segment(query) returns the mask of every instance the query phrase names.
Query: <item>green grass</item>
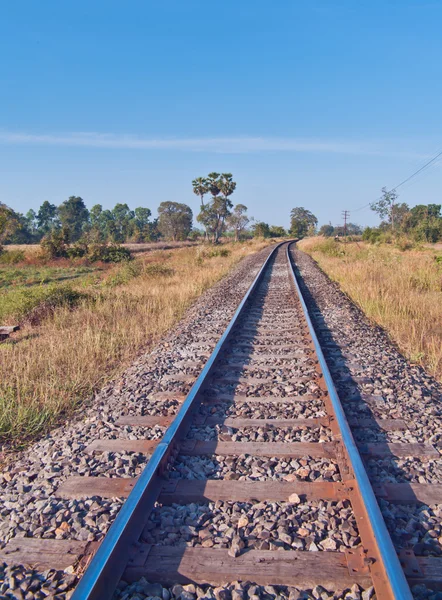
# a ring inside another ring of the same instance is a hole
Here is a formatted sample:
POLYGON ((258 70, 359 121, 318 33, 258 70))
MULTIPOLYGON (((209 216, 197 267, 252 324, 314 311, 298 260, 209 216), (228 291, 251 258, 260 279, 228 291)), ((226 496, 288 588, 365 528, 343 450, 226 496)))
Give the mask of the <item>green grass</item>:
POLYGON ((19 323, 40 306, 44 306, 48 310, 65 303, 72 306, 82 294, 75 290, 83 291, 101 280, 103 269, 89 266, 52 266, 26 265, 19 266, 11 265, 0 265, 0 325, 19 323))
POLYGON ((19 287, 0 297, 0 322, 4 323, 12 319, 20 323, 24 319, 30 319, 35 322, 39 321, 56 307, 64 305, 73 307, 85 294, 75 290, 70 286, 53 284, 27 289, 19 287), (38 308, 40 314, 35 314, 38 308))
POLYGON ((0 266, 0 288, 23 286, 33 286, 78 279, 84 277, 84 275, 98 271, 93 267, 47 267, 25 266, 21 267, 9 266, 11 267, 0 266))

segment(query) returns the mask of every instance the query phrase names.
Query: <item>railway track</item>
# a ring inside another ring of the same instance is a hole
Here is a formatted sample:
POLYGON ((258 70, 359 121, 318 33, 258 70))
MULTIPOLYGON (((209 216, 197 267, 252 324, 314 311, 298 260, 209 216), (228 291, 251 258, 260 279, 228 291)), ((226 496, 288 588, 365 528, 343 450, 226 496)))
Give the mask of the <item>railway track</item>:
MULTIPOLYGON (((177 372, 166 375, 172 385, 193 384, 188 394, 166 392, 167 399, 182 403, 177 415, 122 415, 117 425, 166 429, 162 438, 152 439, 97 439, 86 448, 87 453, 141 452, 152 456, 139 478, 69 477, 57 490, 61 498, 128 497, 100 546, 93 542, 77 548, 75 542, 47 540, 33 551, 78 554, 80 570, 85 570, 73 596, 74 600, 111 598, 122 579, 131 584, 143 579, 170 586, 192 584, 214 588, 236 581, 248 581, 288 595, 291 587, 309 590, 320 585, 331 591, 350 589, 355 584, 366 590, 366 598, 372 597, 372 585, 379 600, 412 598, 409 584, 422 584, 438 590, 442 583, 441 558, 415 556, 410 552, 397 555, 381 515, 375 494, 392 502, 426 502, 440 496, 440 487, 423 484, 389 484, 372 489, 361 458, 392 456, 434 457, 440 453, 426 444, 377 443, 355 444, 350 428, 389 432, 404 426, 395 419, 373 420, 365 415, 347 421, 297 282, 288 245, 282 244, 269 256, 196 380, 193 374, 200 364, 183 361, 177 372)), ((159 595, 158 588, 152 587, 151 596, 159 595)), ((226 598, 217 590, 215 597, 226 598)))

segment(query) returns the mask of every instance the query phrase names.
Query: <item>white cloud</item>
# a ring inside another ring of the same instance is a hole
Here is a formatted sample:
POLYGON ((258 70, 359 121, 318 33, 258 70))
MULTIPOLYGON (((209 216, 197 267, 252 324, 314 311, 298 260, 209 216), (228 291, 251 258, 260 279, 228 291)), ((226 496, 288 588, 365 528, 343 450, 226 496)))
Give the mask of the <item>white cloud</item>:
POLYGON ((60 134, 37 134, 0 131, 0 143, 7 144, 40 145, 75 147, 87 147, 117 149, 166 150, 173 150, 222 153, 283 152, 320 153, 390 156, 409 158, 426 158, 426 155, 389 150, 373 143, 361 143, 349 141, 294 138, 262 137, 245 136, 241 137, 185 138, 147 138, 130 135, 120 135, 91 132, 84 132, 60 134))

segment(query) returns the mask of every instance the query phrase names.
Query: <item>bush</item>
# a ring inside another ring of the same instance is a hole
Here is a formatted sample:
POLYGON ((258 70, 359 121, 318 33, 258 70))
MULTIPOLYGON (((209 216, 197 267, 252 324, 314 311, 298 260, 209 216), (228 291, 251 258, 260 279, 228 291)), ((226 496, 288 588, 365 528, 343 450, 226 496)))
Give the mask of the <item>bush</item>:
POLYGON ((53 229, 50 233, 43 237, 40 243, 43 253, 46 257, 51 259, 58 258, 63 258, 68 256, 67 252, 68 236, 67 231, 63 229, 59 230, 53 229))
POLYGON ((87 255, 88 251, 88 247, 86 243, 83 243, 79 241, 72 246, 68 247, 66 251, 68 257, 72 259, 77 258, 81 258, 87 255))
POLYGON ((118 263, 132 260, 132 255, 129 249, 119 245, 95 244, 90 246, 88 257, 92 262, 101 261, 107 263, 118 263))
POLYGON ((409 250, 415 247, 415 245, 412 240, 409 239, 405 237, 400 237, 402 238, 398 238, 395 245, 399 250, 404 251, 409 250))
POLYGON ((373 244, 379 241, 380 241, 382 235, 379 229, 368 227, 364 229, 362 236, 362 240, 367 241, 373 244))

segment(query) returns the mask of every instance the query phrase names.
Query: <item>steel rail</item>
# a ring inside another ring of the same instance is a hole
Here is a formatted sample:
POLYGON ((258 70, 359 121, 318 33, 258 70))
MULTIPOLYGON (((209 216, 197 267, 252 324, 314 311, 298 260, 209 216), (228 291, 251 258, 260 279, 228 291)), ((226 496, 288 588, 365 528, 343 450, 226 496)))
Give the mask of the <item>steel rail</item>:
POLYGON ((232 318, 187 396, 175 418, 166 431, 161 441, 157 446, 129 496, 124 503, 112 525, 92 559, 75 590, 71 600, 102 600, 110 598, 130 558, 130 553, 137 542, 151 510, 161 490, 162 482, 160 478, 169 457, 176 449, 186 426, 189 422, 196 404, 196 399, 203 390, 212 371, 214 364, 247 303, 262 278, 266 268, 280 246, 286 242, 282 242, 276 245, 270 253, 241 301, 232 318))
MULTIPOLYGON (((412 594, 380 509, 344 412, 341 402, 335 388, 333 380, 319 342, 297 279, 290 252, 293 241, 287 245, 286 251, 289 268, 300 303, 303 311, 329 394, 341 435, 343 445, 348 456, 363 507, 368 518, 368 525, 371 531, 390 591, 390 598, 397 600, 413 600, 412 594)), ((383 595, 382 600, 386 600, 383 595)))

